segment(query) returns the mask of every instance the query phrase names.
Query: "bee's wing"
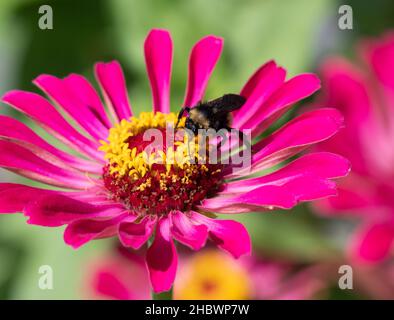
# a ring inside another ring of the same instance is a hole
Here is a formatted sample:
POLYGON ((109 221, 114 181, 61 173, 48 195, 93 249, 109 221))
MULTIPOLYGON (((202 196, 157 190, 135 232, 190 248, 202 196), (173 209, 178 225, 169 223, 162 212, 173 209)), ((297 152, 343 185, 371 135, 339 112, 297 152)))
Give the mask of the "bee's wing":
POLYGON ((206 106, 212 108, 216 108, 216 113, 228 113, 238 109, 241 108, 244 103, 245 103, 246 99, 240 95, 234 94, 227 94, 223 96, 214 100, 209 101, 205 103, 206 106))

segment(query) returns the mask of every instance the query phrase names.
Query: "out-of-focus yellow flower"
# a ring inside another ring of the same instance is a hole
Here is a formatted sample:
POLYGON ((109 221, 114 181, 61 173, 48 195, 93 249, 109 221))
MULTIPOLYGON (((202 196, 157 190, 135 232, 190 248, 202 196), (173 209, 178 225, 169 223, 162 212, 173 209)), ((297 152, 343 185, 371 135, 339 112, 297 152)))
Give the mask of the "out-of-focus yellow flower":
POLYGON ((226 254, 216 250, 209 250, 198 253, 188 260, 180 271, 179 277, 174 286, 174 299, 204 299, 211 300, 216 299, 218 300, 247 299, 252 297, 252 286, 246 270, 242 265, 226 254))

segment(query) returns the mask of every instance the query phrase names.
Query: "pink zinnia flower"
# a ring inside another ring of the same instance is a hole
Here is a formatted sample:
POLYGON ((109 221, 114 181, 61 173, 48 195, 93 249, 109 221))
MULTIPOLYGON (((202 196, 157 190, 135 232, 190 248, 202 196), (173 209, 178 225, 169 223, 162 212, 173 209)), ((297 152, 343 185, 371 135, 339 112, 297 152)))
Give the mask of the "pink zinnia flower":
MULTIPOLYGON (((325 265, 304 266, 300 271, 300 266, 293 262, 262 258, 253 256, 243 257, 237 260, 233 259, 227 254, 217 249, 207 248, 195 254, 185 252, 180 254, 180 271, 174 283, 174 300, 248 300, 252 299, 265 300, 290 300, 313 299, 323 292, 328 287, 327 276, 327 269, 325 265)), ((106 254, 88 262, 86 266, 82 290, 87 298, 102 299, 133 300, 150 299, 149 286, 147 282, 148 274, 140 251, 137 253, 128 251, 123 248, 118 248, 106 254)))
POLYGON ((338 189, 339 197, 327 199, 319 203, 319 209, 331 215, 343 214, 361 220, 361 225, 351 240, 350 253, 353 258, 360 262, 377 262, 387 257, 394 244, 394 139, 394 34, 389 34, 378 40, 364 42, 360 47, 360 57, 363 63, 358 66, 342 58, 332 58, 324 63, 322 70, 326 90, 319 101, 322 105, 330 105, 335 106, 344 114, 346 126, 338 135, 319 146, 319 150, 334 152, 343 155, 352 162, 352 173, 340 182, 338 189))
MULTIPOLYGON (((170 113, 170 79, 172 60, 172 42, 168 31, 152 30, 146 39, 144 49, 148 75, 152 89, 153 112, 134 116, 128 99, 124 77, 120 65, 116 62, 95 64, 95 73, 106 102, 104 107, 98 94, 83 76, 72 74, 62 79, 48 75, 41 75, 33 81, 52 99, 53 104, 38 94, 21 91, 10 91, 1 99, 15 109, 27 115, 71 149, 73 153, 59 149, 49 144, 18 120, 4 116, 0 116, 0 166, 37 181, 63 189, 52 190, 9 183, 0 184, 0 213, 24 212, 30 224, 52 227, 66 225, 64 237, 66 243, 76 248, 94 239, 118 236, 124 246, 138 249, 154 235, 154 239, 146 255, 146 262, 153 288, 157 292, 169 290, 174 280, 177 267, 177 254, 173 239, 196 250, 204 246, 208 238, 236 258, 251 251, 249 235, 244 227, 236 221, 215 219, 209 212, 222 213, 237 213, 282 208, 289 209, 300 202, 335 195, 335 183, 330 179, 346 175, 349 169, 347 160, 332 153, 317 153, 306 155, 271 173, 235 180, 230 168, 211 165, 187 164, 183 167, 174 165, 165 169, 157 167, 153 170, 142 160, 143 131, 152 127, 164 130, 166 122, 176 120, 176 114, 170 113), (63 112, 74 121, 67 122, 63 112)), ((318 78, 312 74, 303 74, 286 81, 286 71, 271 61, 258 69, 242 89, 240 94, 248 100, 234 117, 233 126, 241 130, 251 129, 252 138, 259 141, 255 144, 251 167, 247 175, 270 169, 304 150, 309 146, 333 136, 342 125, 342 117, 336 109, 321 109, 306 113, 294 119, 264 139, 257 138, 296 102, 310 95, 321 87, 318 78)), ((189 70, 184 106, 194 106, 202 99, 209 78, 222 50, 223 39, 208 35, 194 46, 190 55, 189 70)))

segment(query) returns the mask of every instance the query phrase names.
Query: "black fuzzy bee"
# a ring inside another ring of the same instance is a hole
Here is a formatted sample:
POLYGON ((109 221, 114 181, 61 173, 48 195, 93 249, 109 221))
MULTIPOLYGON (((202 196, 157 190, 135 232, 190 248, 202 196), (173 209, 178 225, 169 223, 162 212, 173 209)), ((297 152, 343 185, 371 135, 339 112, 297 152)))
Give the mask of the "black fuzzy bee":
POLYGON ((224 129, 231 130, 231 125, 232 117, 231 112, 240 109, 247 99, 237 94, 226 94, 221 97, 207 102, 201 102, 197 105, 191 108, 189 107, 185 107, 181 109, 178 115, 178 120, 175 129, 177 128, 179 123, 185 112, 189 112, 185 122, 185 128, 190 129, 196 136, 199 129, 213 129, 217 131, 224 129))

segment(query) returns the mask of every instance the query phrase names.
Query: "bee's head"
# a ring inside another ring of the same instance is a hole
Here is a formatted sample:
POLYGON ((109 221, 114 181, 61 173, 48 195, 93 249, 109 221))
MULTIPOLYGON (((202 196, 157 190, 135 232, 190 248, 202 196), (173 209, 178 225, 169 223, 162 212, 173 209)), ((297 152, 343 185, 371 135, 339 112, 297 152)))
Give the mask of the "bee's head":
POLYGON ((190 130, 191 130, 196 136, 198 132, 198 128, 199 128, 193 120, 189 117, 187 117, 185 123, 185 128, 189 129, 190 130))

